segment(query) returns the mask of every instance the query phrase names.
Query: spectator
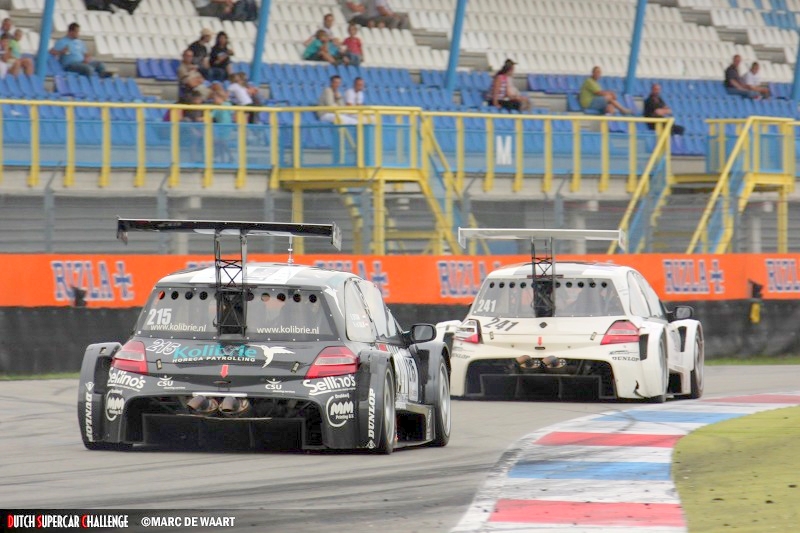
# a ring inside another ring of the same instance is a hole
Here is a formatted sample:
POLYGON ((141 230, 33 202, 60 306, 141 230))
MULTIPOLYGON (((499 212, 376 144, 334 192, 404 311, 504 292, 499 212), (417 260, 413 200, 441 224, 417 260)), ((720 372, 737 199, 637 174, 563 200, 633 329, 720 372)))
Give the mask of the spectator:
POLYGON ((233 50, 229 47, 229 43, 227 34, 221 31, 217 35, 215 43, 211 51, 209 60, 210 66, 207 78, 210 80, 217 80, 221 81, 229 78, 232 72, 231 58, 234 54, 233 50))
MULTIPOLYGON (((181 137, 186 132, 186 141, 190 148, 190 157, 192 161, 197 162, 202 161, 203 142, 204 130, 202 125, 204 112, 200 109, 185 109, 182 113, 181 122, 188 123, 181 127, 181 137)), ((204 101, 204 97, 198 92, 192 92, 189 96, 177 103, 196 106, 202 105, 204 101)))
POLYGON ((6 62, 6 58, 10 58, 11 53, 9 43, 9 39, 8 34, 2 34, 0 37, 0 78, 5 78, 9 71, 10 65, 6 62))
MULTIPOLYGON (((320 97, 318 105, 325 107, 331 107, 344 106, 344 100, 339 89, 341 85, 341 76, 335 75, 330 78, 330 85, 324 89, 320 97)), ((350 125, 358 123, 356 117, 349 115, 337 114, 332 110, 324 110, 317 113, 320 120, 324 122, 337 123, 338 117, 338 123, 350 125)))
POLYGON ((737 54, 733 57, 732 64, 727 67, 725 74, 724 85, 728 94, 750 98, 757 100, 761 98, 761 94, 759 92, 749 89, 739 74, 739 66, 741 62, 741 56, 737 54))
POLYGON ((579 97, 580 106, 587 112, 592 111, 609 115, 616 110, 625 115, 631 115, 632 111, 621 105, 617 100, 616 94, 612 91, 603 90, 599 82, 602 72, 600 66, 594 66, 590 77, 585 80, 580 90, 579 97))
MULTIPOLYGON (((230 99, 233 104, 239 106, 262 106, 262 99, 257 87, 252 86, 248 84, 246 75, 243 71, 232 75, 228 91, 230 95, 230 99)), ((248 122, 254 124, 258 122, 258 116, 257 112, 248 112, 248 122)))
MULTIPOLYGON (((340 39, 336 38, 333 32, 334 15, 330 13, 323 16, 323 24, 319 28, 327 33, 329 38, 329 42, 338 47, 342 44, 340 39)), ((316 36, 312 36, 308 42, 316 36)))
MULTIPOLYGON (((644 111, 643 116, 650 118, 664 118, 672 115, 672 111, 661 97, 661 85, 655 82, 651 87, 651 93, 644 102, 644 111)), ((673 123, 671 130, 671 135, 683 135, 684 131, 684 127, 673 123)), ((652 130, 656 129, 654 123, 648 123, 647 127, 652 130)))
POLYGON ((211 111, 211 118, 213 122, 219 125, 214 128, 214 152, 216 161, 224 163, 229 163, 233 161, 233 156, 230 145, 230 140, 234 130, 234 121, 233 112, 228 108, 232 105, 225 90, 220 86, 221 90, 213 91, 211 103, 222 107, 211 111))
POLYGON ((20 46, 20 41, 22 38, 22 29, 15 29, 12 38, 11 34, 3 33, 0 38, 8 36, 7 43, 2 43, 2 60, 8 67, 8 73, 16 76, 22 71, 29 76, 34 74, 34 63, 30 58, 22 57, 20 46))
POLYGON ((8 34, 9 36, 13 36, 14 30, 13 22, 11 18, 5 18, 0 25, 0 36, 3 35, 8 34))
POLYGON ((747 89, 757 92, 764 98, 768 98, 771 96, 770 89, 762 84, 761 79, 759 74, 760 66, 758 62, 753 62, 750 69, 743 77, 743 81, 747 89))
POLYGON ((311 61, 324 61, 334 65, 338 64, 338 61, 334 54, 330 50, 328 33, 321 29, 316 32, 315 38, 307 44, 306 48, 303 54, 303 59, 311 61))
POLYGON ((409 19, 407 14, 394 12, 391 7, 388 0, 368 0, 366 6, 366 14, 371 24, 377 25, 384 24, 386 27, 394 29, 410 29, 409 19))
POLYGON ((190 44, 188 48, 192 51, 194 63, 199 67, 201 73, 205 77, 207 77, 207 73, 210 66, 209 61, 209 44, 213 35, 213 31, 208 28, 203 28, 201 31, 201 35, 198 40, 190 44))
POLYGON ((354 79, 352 88, 347 89, 344 96, 345 105, 350 106, 359 106, 364 105, 365 99, 365 92, 364 94, 365 82, 360 76, 354 79))
POLYGON ((89 10, 97 10, 115 12, 115 6, 126 11, 131 15, 132 15, 142 0, 85 0, 84 3, 88 11, 89 10))
POLYGON ((74 72, 86 76, 90 76, 95 73, 103 77, 109 77, 112 75, 107 72, 104 63, 97 61, 92 61, 90 56, 86 51, 86 45, 79 39, 80 31, 80 27, 77 23, 73 22, 68 27, 67 35, 58 40, 50 51, 51 54, 59 58, 62 66, 67 72, 74 72))
POLYGON ((182 55, 182 60, 177 69, 178 87, 178 94, 179 99, 192 90, 196 85, 192 78, 200 77, 201 81, 205 81, 197 66, 194 61, 194 55, 191 49, 186 49, 182 55))
POLYGON ((350 24, 348 28, 348 37, 343 42, 346 48, 345 54, 349 60, 349 64, 358 67, 363 60, 363 54, 362 43, 360 39, 357 35, 358 31, 358 26, 355 24, 350 24))
POLYGON ((235 21, 255 21, 258 17, 258 7, 254 0, 193 0, 197 11, 202 16, 211 16, 216 17, 222 20, 235 21))
POLYGON ((514 85, 513 80, 514 66, 517 64, 509 58, 504 63, 503 67, 495 74, 492 85, 487 95, 486 101, 494 107, 511 110, 528 110, 530 107, 530 100, 525 96, 521 95, 514 85))
POLYGON ((368 27, 374 27, 375 25, 367 15, 367 8, 361 0, 346 0, 341 3, 342 10, 348 23, 368 27))

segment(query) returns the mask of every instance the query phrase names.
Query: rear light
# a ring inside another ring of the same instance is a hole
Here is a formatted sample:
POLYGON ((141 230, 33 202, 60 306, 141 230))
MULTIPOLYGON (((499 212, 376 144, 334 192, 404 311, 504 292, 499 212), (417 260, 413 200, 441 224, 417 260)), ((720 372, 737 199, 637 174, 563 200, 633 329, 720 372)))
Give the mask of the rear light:
POLYGON ((351 350, 344 346, 333 346, 327 347, 320 352, 306 374, 306 379, 312 379, 333 376, 352 374, 358 370, 359 358, 351 350))
POLYGON ((478 343, 482 342, 480 323, 476 320, 470 319, 464 322, 461 326, 459 326, 454 335, 455 338, 461 341, 471 343, 478 343))
POLYGON ((147 366, 145 346, 141 341, 129 341, 114 355, 111 366, 117 369, 142 374, 147 374, 147 366))
POLYGON ((601 345, 638 342, 639 340, 639 330, 634 324, 626 320, 614 322, 606 332, 601 342, 601 345))

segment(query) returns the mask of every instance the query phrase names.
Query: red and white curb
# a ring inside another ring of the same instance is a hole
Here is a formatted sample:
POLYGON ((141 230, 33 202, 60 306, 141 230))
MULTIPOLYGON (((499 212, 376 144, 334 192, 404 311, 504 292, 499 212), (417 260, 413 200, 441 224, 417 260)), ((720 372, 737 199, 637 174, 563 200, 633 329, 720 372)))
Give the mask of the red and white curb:
POLYGON ((691 401, 678 401, 621 411, 609 411, 580 418, 552 426, 522 438, 505 453, 478 493, 471 506, 451 533, 497 532, 644 533, 685 533, 687 529, 677 492, 671 477, 671 464, 674 445, 681 437, 705 425, 777 408, 800 405, 800 392, 793 393, 733 396, 691 401))

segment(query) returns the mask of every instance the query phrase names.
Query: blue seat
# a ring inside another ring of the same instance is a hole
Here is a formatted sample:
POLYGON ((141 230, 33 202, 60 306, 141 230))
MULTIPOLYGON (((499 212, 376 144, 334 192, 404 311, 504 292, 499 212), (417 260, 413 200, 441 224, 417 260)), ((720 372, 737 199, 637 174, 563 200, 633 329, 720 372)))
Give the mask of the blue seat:
POLYGON ((155 76, 152 71, 150 59, 138 58, 137 57, 136 62, 137 75, 142 78, 154 78, 155 76))

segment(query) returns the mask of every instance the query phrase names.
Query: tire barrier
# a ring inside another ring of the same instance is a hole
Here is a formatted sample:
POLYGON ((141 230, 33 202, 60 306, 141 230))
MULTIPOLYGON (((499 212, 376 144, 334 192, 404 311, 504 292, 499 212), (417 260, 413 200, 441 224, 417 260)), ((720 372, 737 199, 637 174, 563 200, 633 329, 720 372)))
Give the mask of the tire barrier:
MULTIPOLYGON (((13 375, 29 375, 60 372, 78 372, 85 349, 91 343, 109 341, 124 341, 129 335, 139 313, 140 308, 6 307, 0 309, 0 374, 13 375)), ((800 322, 800 301, 782 300, 755 301, 751 300, 692 301, 697 317, 703 325, 706 344, 706 358, 731 357, 772 356, 800 352, 800 333, 794 325, 800 322), (754 303, 759 304, 759 313, 752 313, 754 303)), ((407 327, 415 323, 430 323, 463 318, 467 313, 468 307, 463 305, 428 305, 394 304, 389 306, 399 323, 407 327)))

